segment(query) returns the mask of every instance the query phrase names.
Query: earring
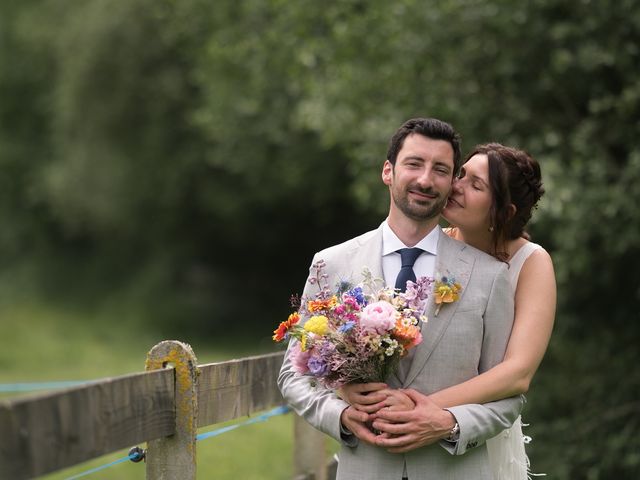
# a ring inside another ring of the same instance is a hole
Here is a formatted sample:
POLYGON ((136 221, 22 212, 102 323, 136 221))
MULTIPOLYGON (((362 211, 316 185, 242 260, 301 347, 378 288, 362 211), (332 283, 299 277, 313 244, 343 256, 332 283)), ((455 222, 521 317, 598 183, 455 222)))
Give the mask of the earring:
POLYGON ((491 225, 488 229, 489 232, 493 232, 494 231, 494 227, 492 226, 491 225))

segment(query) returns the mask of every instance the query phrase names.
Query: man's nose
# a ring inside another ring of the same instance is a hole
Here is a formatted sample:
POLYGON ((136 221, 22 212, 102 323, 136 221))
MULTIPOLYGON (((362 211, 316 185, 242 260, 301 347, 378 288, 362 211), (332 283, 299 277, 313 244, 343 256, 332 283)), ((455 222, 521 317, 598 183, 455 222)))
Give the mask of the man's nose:
POLYGON ((433 184, 434 173, 432 169, 428 168, 425 168, 417 180, 421 188, 428 188, 432 186, 433 184))

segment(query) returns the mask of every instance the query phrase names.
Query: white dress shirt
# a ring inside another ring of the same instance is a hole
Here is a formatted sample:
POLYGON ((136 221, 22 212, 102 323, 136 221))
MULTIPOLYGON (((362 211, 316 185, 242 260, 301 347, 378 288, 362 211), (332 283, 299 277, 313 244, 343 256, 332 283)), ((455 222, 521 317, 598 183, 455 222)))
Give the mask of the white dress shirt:
MULTIPOLYGON (((401 255, 396 251, 403 248, 411 248, 404 244, 391 229, 386 219, 382 225, 383 234, 382 257, 382 265, 385 282, 387 286, 394 286, 396 279, 401 268, 401 255)), ((435 268, 438 242, 441 232, 441 227, 438 225, 423 238, 413 247, 424 250, 416 260, 413 267, 414 272, 417 278, 424 276, 429 277, 433 277, 435 268)), ((415 351, 415 349, 410 349, 408 353, 399 363, 398 368, 398 372, 401 378, 405 378, 409 370, 415 351)), ((406 464, 404 465, 403 478, 407 477, 406 464)))
MULTIPOLYGON (((382 265, 384 278, 386 285, 393 287, 401 267, 401 255, 396 251, 403 248, 411 248, 404 244, 396 235, 385 220, 382 225, 383 240, 382 251, 382 265)), ((440 225, 435 228, 415 245, 412 247, 420 248, 425 251, 417 258, 413 268, 416 278, 424 276, 429 277, 433 277, 435 268, 438 242, 441 231, 440 225)))

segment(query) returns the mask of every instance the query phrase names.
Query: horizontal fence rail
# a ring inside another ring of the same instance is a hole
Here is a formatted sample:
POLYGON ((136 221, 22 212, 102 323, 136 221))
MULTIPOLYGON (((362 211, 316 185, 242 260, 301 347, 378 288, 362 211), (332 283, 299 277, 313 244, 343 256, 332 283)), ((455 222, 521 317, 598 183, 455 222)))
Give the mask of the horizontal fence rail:
POLYGON ((67 467, 150 439, 171 435, 175 429, 173 373, 168 369, 109 379, 84 386, 69 388, 62 391, 31 397, 3 400, 0 405, 0 478, 17 479, 30 478, 67 467))
MULTIPOLYGON (((65 468, 136 444, 174 435, 176 426, 176 381, 174 369, 163 369, 100 380, 84 385, 44 394, 0 400, 0 478, 20 480, 34 477, 65 468)), ((274 353, 229 361, 198 366, 197 384, 197 425, 200 427, 235 419, 283 404, 276 380, 284 353, 274 353)))
POLYGON ((198 382, 198 426, 201 427, 230 420, 283 404, 283 400, 276 383, 277 378, 284 354, 280 352, 218 363, 207 364, 199 366, 200 372, 198 382))

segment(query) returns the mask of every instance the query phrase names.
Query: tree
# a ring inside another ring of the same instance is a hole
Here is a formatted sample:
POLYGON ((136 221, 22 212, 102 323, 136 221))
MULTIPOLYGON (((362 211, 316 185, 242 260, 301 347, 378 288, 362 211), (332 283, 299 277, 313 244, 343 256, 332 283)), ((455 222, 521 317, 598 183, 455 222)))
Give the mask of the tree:
MULTIPOLYGON (((447 119, 462 132, 466 149, 489 140, 526 148, 541 162, 547 192, 534 216, 533 236, 552 253, 560 285, 558 323, 548 355, 535 381, 525 416, 533 418, 531 452, 535 468, 557 478, 632 478, 639 464, 637 381, 630 373, 640 329, 634 319, 640 294, 635 271, 640 263, 640 150, 637 146, 640 88, 635 69, 639 56, 640 8, 633 0, 564 1, 448 0, 426 6, 416 0, 317 2, 171 0, 89 0, 81 6, 60 0, 12 3, 2 17, 0 53, 14 67, 0 69, 1 250, 6 257, 20 258, 38 249, 64 253, 65 262, 94 265, 92 282, 108 276, 111 290, 147 289, 148 303, 171 297, 175 307, 155 307, 168 322, 212 334, 237 321, 238 304, 255 329, 269 330, 288 311, 286 296, 300 290, 312 252, 378 224, 387 208, 387 196, 378 179, 390 135, 408 117, 423 115, 447 119)), ((85 271, 77 281, 88 283, 85 271)))

